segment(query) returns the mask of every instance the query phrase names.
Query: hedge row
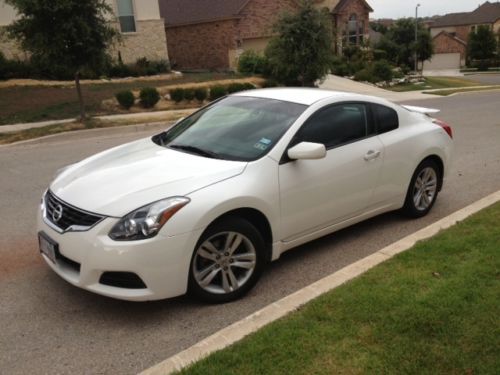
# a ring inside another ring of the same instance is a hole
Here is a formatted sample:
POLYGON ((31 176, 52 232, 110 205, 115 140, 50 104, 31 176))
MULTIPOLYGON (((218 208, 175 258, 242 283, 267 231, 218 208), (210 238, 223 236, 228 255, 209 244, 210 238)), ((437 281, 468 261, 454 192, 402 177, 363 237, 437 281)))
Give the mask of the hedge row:
MULTIPOLYGON (((153 108, 160 99, 160 95, 157 89, 152 87, 146 87, 141 90, 139 95, 140 103, 144 108, 153 108)), ((119 92, 115 95, 115 97, 122 108, 129 110, 133 106, 135 102, 135 98, 131 90, 126 90, 119 92)))
POLYGON ((175 88, 170 91, 170 96, 172 100, 178 103, 184 100, 189 101, 195 99, 201 103, 207 99, 207 98, 212 101, 231 93, 248 90, 255 89, 254 85, 250 83, 233 83, 228 85, 218 85, 209 87, 195 88, 175 88))

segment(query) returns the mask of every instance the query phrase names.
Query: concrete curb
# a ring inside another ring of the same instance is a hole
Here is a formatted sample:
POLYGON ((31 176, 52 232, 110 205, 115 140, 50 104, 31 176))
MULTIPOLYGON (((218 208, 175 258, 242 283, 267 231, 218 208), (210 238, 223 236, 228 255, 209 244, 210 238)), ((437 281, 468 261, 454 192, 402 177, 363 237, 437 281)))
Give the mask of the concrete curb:
POLYGON ((372 254, 284 298, 267 306, 239 321, 219 331, 181 352, 150 368, 143 371, 140 375, 150 375, 169 374, 182 369, 206 357, 210 354, 227 347, 274 321, 283 317, 313 299, 351 280, 390 258, 413 247, 417 242, 432 237, 440 231, 448 228, 483 209, 495 203, 500 201, 500 190, 475 202, 468 206, 372 254))

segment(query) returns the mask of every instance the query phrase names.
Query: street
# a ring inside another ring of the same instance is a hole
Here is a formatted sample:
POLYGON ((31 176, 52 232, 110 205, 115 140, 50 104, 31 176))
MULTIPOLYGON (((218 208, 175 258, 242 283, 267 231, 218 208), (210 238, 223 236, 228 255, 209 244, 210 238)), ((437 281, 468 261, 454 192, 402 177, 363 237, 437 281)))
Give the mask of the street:
POLYGON ((187 297, 147 303, 133 303, 114 300, 92 294, 69 285, 47 267, 39 255, 35 227, 35 217, 42 194, 58 169, 104 149, 138 138, 148 136, 151 132, 108 135, 104 137, 84 137, 65 140, 55 137, 40 144, 0 147, 0 163, 2 175, 0 182, 0 210, 2 214, 0 233, 0 373, 11 374, 36 373, 136 373, 186 348, 212 333, 285 296, 489 194, 500 189, 500 91, 474 93, 409 102, 405 104, 442 109, 438 117, 452 125, 455 142, 454 164, 435 206, 427 217, 417 220, 409 220, 396 213, 386 214, 320 239, 288 252, 271 265, 255 288, 242 300, 222 306, 201 304, 187 297))

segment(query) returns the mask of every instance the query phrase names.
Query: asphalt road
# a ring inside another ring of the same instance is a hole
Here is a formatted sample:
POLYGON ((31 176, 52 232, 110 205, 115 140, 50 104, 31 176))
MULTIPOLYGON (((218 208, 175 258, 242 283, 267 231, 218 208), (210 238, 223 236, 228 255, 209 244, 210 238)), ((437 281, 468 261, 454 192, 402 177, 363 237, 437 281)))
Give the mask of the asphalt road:
POLYGON ((40 196, 58 168, 81 159, 98 151, 143 136, 148 133, 86 138, 61 141, 56 138, 38 145, 0 148, 0 213, 0 373, 8 374, 37 373, 136 373, 191 345, 221 328, 389 244, 480 198, 500 189, 500 92, 482 92, 408 103, 442 109, 441 118, 452 124, 455 136, 456 154, 454 166, 433 210, 427 217, 414 221, 403 218, 396 213, 389 213, 292 250, 272 265, 255 289, 245 299, 222 306, 203 305, 186 297, 150 303, 129 303, 97 296, 70 286, 51 271, 42 261, 38 253, 35 231, 35 213, 38 209, 40 196))
POLYGON ((488 74, 476 74, 466 75, 462 78, 464 79, 468 79, 472 81, 487 85, 499 85, 500 83, 500 74, 490 73, 486 73, 488 74))

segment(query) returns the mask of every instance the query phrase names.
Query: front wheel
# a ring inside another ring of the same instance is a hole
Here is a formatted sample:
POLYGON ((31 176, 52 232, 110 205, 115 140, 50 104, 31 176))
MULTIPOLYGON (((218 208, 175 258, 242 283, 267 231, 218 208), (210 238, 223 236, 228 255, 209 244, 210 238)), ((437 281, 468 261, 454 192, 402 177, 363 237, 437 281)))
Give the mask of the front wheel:
POLYGON ((430 211, 436 200, 438 193, 438 187, 440 175, 437 164, 431 160, 424 160, 417 168, 414 173, 407 192, 405 203, 402 210, 407 216, 416 218, 425 216, 430 211))
POLYGON ((261 275, 265 262, 265 242, 256 228, 246 220, 237 217, 233 217, 215 223, 208 227, 199 240, 192 257, 189 278, 189 292, 202 300, 212 303, 225 303, 239 298, 249 291, 255 284, 261 275))

